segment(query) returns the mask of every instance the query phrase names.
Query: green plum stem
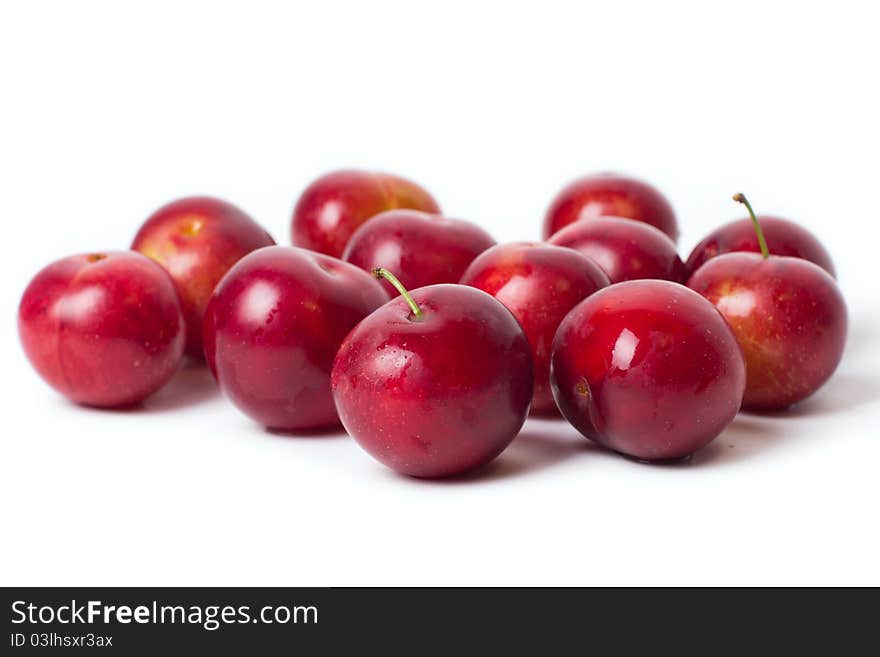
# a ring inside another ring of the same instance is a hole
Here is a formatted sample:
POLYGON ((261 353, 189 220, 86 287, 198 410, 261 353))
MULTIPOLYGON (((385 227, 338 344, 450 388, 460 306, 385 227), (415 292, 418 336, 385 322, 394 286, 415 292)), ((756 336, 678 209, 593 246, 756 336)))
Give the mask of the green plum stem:
POLYGON ((747 208, 754 226, 761 252, 764 258, 768 258, 770 254, 761 226, 751 205, 743 193, 738 193, 733 196, 733 200, 742 204, 747 208))
POLYGON ((378 267, 371 270, 371 275, 378 279, 385 279, 404 297, 411 310, 414 318, 419 319, 423 318, 423 313, 421 309, 397 277, 391 271, 378 267))

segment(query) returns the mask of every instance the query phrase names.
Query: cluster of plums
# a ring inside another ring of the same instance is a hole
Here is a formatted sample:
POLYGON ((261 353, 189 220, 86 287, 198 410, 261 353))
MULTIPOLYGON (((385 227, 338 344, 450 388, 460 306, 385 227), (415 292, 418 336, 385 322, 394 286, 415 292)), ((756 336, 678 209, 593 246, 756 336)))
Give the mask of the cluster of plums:
POLYGON ((581 178, 563 189, 546 212, 542 242, 501 244, 475 224, 441 216, 437 202, 420 185, 390 174, 339 170, 315 180, 299 198, 292 216, 292 247, 276 246, 271 236, 238 207, 206 196, 177 200, 157 210, 140 228, 129 251, 77 255, 57 261, 39 272, 25 291, 19 310, 19 335, 30 362, 48 383, 75 402, 104 408, 136 404, 168 382, 186 355, 206 361, 223 392, 239 409, 266 427, 294 432, 342 425, 369 454, 396 471, 419 477, 446 477, 483 465, 501 453, 516 436, 528 414, 562 415, 583 435, 615 451, 642 460, 661 461, 685 458, 714 439, 741 409, 764 411, 784 408, 814 393, 831 375, 841 359, 846 333, 846 310, 828 253, 814 236, 790 220, 756 216, 741 194, 750 216, 718 228, 699 243, 684 263, 676 252, 677 220, 669 203, 655 188, 632 178, 604 173, 581 178))

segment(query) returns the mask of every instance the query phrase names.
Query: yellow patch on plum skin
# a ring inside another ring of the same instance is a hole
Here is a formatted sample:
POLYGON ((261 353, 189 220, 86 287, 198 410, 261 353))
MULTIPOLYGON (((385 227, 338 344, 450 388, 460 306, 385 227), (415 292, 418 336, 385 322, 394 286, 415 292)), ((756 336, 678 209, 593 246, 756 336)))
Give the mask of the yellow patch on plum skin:
POLYGON ((202 230, 204 228, 205 222, 201 216, 185 217, 181 222, 181 228, 179 232, 180 235, 185 238, 191 238, 197 236, 202 230))

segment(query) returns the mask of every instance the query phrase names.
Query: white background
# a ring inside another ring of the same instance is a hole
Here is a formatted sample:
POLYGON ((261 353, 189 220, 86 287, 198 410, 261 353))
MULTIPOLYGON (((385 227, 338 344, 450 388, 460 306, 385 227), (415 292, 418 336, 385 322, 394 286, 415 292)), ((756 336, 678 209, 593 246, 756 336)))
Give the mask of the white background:
POLYGON ((880 367, 878 282, 878 15, 870 2, 837 2, 818 10, 813 3, 600 2, 323 2, 308 3, 174 3, 9 2, 0 11, 0 215, 3 234, 0 280, 0 396, 3 406, 0 470, 0 583, 8 585, 707 584, 879 584, 880 367), (745 190, 760 211, 796 218, 820 236, 834 257, 852 318, 847 354, 835 378, 814 398, 781 417, 742 416, 687 466, 643 466, 593 448, 564 422, 531 422, 500 460, 479 477, 440 484, 407 479, 383 469, 344 435, 302 438, 268 435, 219 397, 205 371, 189 368, 138 412, 102 412, 74 407, 45 386, 27 366, 15 333, 16 304, 30 277, 47 262, 72 253, 126 247, 142 219, 167 200, 194 193, 215 194, 238 203, 287 244, 289 212, 299 192, 317 174, 346 165, 388 170, 414 178, 432 191, 449 214, 480 222, 500 240, 537 238, 544 209, 557 189, 575 175, 606 169, 632 173, 655 183, 670 197, 680 217, 683 255, 711 227, 742 214, 729 195, 745 190))

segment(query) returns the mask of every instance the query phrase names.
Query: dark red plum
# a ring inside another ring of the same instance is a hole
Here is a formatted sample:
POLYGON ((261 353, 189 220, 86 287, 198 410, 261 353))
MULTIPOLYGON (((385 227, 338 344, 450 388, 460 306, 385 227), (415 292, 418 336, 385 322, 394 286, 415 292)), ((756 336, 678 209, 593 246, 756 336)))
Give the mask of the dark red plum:
POLYGON ((208 362, 222 390, 236 406, 251 418, 269 428, 287 430, 313 430, 339 424, 330 389, 331 367, 338 348, 346 334, 361 320, 389 299, 377 280, 358 268, 335 258, 294 247, 275 246, 254 251, 236 264, 221 281, 211 298, 205 318, 205 351, 208 362))
POLYGON ((647 223, 661 230, 675 242, 678 238, 679 231, 674 211, 667 199, 655 188, 641 180, 613 173, 601 173, 583 177, 573 181, 560 191, 551 204, 545 216, 542 238, 547 239, 565 226, 580 220, 591 220, 604 216, 623 217, 647 223))
MULTIPOLYGON (((763 231, 770 254, 775 255, 797 257, 811 261, 828 272, 831 276, 835 276, 835 269, 830 256, 825 248, 814 235, 797 223, 782 218, 763 215, 757 217, 763 231)), ((713 231, 697 244, 688 258, 686 267, 689 277, 707 261, 715 256, 730 252, 747 252, 760 253, 761 250, 752 221, 747 217, 729 223, 713 231)))
MULTIPOLYGON (((800 258, 771 255, 764 239, 760 220, 752 213, 753 231, 760 246, 760 253, 730 252, 710 259, 691 276, 688 285, 715 305, 732 327, 745 357, 747 377, 743 408, 756 411, 770 411, 783 409, 810 396, 830 378, 842 358, 847 332, 847 313, 844 300, 835 281, 827 271, 810 261, 800 258)), ((735 199, 751 208, 744 196, 737 194, 735 199)))
POLYGON ((392 174, 359 170, 339 170, 321 176, 308 186, 297 201, 291 221, 291 236, 294 245, 341 258, 348 241, 357 228, 372 217, 387 210, 405 208, 440 214, 440 207, 427 191, 412 181, 392 174))
POLYGON ((533 413, 546 414, 558 412, 550 388, 549 380, 550 358, 553 339, 560 322, 571 309, 586 297, 609 284, 609 279, 596 263, 574 250, 542 243, 515 243, 496 246, 477 257, 464 274, 461 283, 481 289, 502 302, 514 315, 522 326, 531 346, 535 369, 534 393, 531 409, 533 413))
POLYGON ((203 359, 202 322, 206 306, 215 286, 223 276, 240 258, 256 249, 274 244, 272 237, 246 213, 226 201, 209 197, 188 197, 169 203, 152 214, 140 228, 131 247, 156 261, 168 271, 178 288, 187 324, 187 354, 199 360, 203 359))
POLYGON ((136 252, 108 252, 72 256, 52 263, 37 274, 27 287, 19 306, 18 329, 23 348, 32 365, 45 381, 63 395, 78 403, 99 407, 129 406, 138 403, 167 383, 179 367, 184 352, 185 324, 177 291, 171 278, 158 264, 136 252))
MULTIPOLYGON (((403 285, 409 289, 442 283, 457 283, 468 266, 479 254, 495 244, 494 238, 473 223, 418 211, 398 209, 380 213, 355 231, 346 248, 343 259, 369 272, 378 267, 393 271, 403 285)), ((397 294, 389 282, 382 281, 389 294, 397 294)))
POLYGON ((595 293, 573 309, 562 322, 555 337, 551 365, 551 387, 560 411, 583 435, 611 449, 642 460, 659 461, 682 459, 708 444, 729 424, 739 410, 745 386, 745 364, 734 334, 716 308, 699 295, 679 284, 654 279, 617 283, 595 293))
POLYGON ((341 344, 333 369, 332 390, 343 426, 368 453, 394 471, 417 477, 444 477, 466 472, 492 461, 515 438, 527 416, 532 395, 533 368, 529 344, 517 320, 499 301, 482 291, 462 285, 443 284, 424 287, 390 301, 360 323, 341 344))
POLYGON ((618 217, 600 217, 589 221, 575 222, 555 233, 548 241, 552 244, 572 248, 593 259, 605 272, 612 283, 641 279, 658 279, 683 282, 685 278, 685 267, 679 256, 674 242, 661 231, 645 223, 618 217))

